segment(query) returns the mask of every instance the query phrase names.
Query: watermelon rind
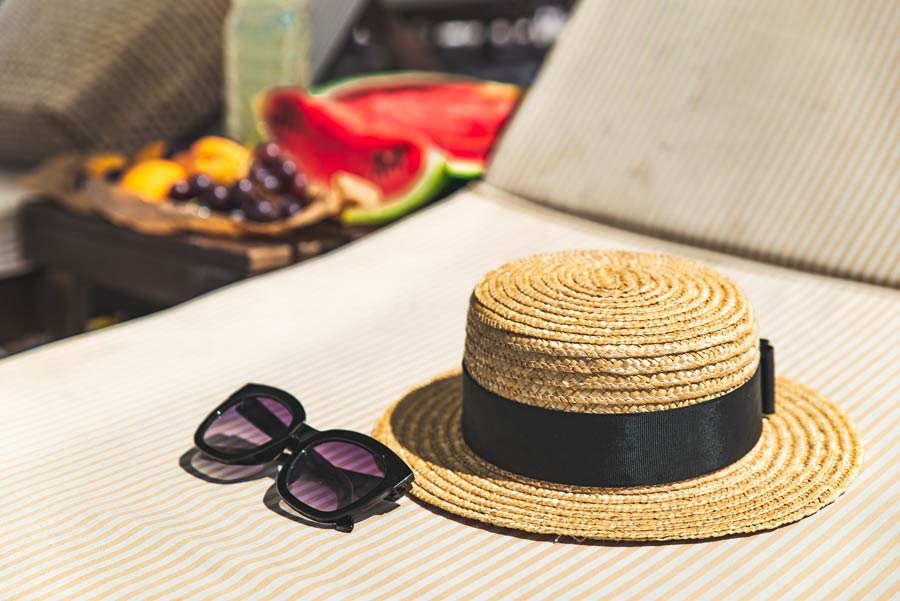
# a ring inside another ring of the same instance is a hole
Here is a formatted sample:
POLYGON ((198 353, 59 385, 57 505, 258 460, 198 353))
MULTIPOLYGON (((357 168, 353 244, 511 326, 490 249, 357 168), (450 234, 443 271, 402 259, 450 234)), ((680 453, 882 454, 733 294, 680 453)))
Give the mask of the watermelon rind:
POLYGON ((468 180, 478 178, 485 174, 485 166, 484 162, 475 160, 455 159, 448 159, 447 164, 447 170, 448 176, 457 179, 468 180))
POLYGON ((448 181, 447 164, 446 158, 443 153, 434 148, 428 148, 426 152, 425 166, 424 171, 418 182, 408 191, 403 195, 376 209, 368 209, 360 207, 352 207, 344 210, 341 214, 341 221, 350 225, 379 225, 393 221, 417 209, 436 197, 441 192, 448 181))

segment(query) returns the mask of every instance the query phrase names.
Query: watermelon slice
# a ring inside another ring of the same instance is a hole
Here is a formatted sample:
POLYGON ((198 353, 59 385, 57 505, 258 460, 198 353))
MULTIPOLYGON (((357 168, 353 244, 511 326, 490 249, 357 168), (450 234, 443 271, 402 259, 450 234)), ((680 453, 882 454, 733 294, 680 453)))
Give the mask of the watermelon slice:
POLYGON ((501 129, 514 110, 520 97, 518 86, 445 74, 424 72, 402 72, 348 78, 316 89, 313 94, 335 101, 367 122, 384 125, 391 124, 408 131, 417 131, 427 137, 447 155, 447 171, 453 176, 468 179, 480 176, 484 171, 489 152, 501 129))
POLYGON ((371 182, 381 190, 379 206, 346 208, 341 215, 343 221, 353 224, 379 224, 394 220, 414 210, 436 196, 448 181, 445 155, 424 136, 415 131, 366 121, 358 115, 337 103, 309 95, 298 89, 277 88, 267 92, 261 99, 261 125, 286 154, 294 159, 312 183, 327 188, 331 186, 336 175, 347 173, 371 182))

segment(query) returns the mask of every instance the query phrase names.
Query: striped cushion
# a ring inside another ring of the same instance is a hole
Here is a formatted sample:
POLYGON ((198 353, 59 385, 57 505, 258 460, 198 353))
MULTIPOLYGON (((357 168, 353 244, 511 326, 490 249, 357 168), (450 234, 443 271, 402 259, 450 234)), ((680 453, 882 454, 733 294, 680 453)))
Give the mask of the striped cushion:
POLYGON ((489 173, 490 183, 548 204, 633 229, 788 265, 900 287, 900 120, 898 116, 900 33, 896 2, 889 0, 702 0, 686 3, 661 0, 584 0, 503 140, 489 173))
POLYGON ((3 451, 0 598, 22 600, 73 599, 505 599, 887 599, 900 597, 900 405, 896 401, 900 360, 900 292, 791 271, 639 236, 482 189, 464 193, 350 246, 310 262, 250 281, 151 317, 0 362, 0 445, 3 451), (775 341, 779 369, 837 399, 857 422, 868 449, 863 472, 840 501, 809 518, 769 533, 699 544, 646 546, 585 544, 509 534, 459 521, 405 498, 395 510, 365 520, 349 535, 299 524, 281 514, 270 478, 223 486, 192 477, 179 466, 179 458, 191 448, 194 427, 219 400, 249 380, 293 390, 305 404, 312 426, 368 431, 389 403, 417 383, 457 365, 461 360, 468 295, 480 275, 505 261, 534 253, 580 247, 643 249, 693 257, 732 275, 747 291, 756 308, 763 333, 775 341))
POLYGON ((16 182, 17 173, 13 171, 6 171, 0 170, 0 279, 18 274, 28 269, 28 264, 25 260, 19 226, 19 211, 25 192, 16 182))

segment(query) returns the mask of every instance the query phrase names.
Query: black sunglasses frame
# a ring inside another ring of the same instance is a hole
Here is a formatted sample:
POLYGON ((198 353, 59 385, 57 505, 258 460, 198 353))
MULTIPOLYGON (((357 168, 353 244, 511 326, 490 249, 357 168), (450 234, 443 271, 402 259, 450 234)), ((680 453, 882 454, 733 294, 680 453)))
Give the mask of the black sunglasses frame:
POLYGON ((347 430, 318 431, 306 424, 306 413, 301 403, 293 395, 275 387, 258 384, 248 384, 232 394, 203 420, 194 435, 194 443, 201 452, 218 462, 234 465, 260 465, 278 460, 282 465, 276 480, 276 489, 283 500, 293 509, 306 518, 314 522, 332 526, 343 533, 352 531, 354 523, 353 518, 380 501, 396 501, 408 492, 413 482, 413 472, 392 450, 370 436, 347 430), (384 471, 382 482, 370 492, 352 503, 335 511, 322 511, 305 504, 292 494, 287 480, 292 461, 314 446, 327 440, 349 443, 366 450, 372 454, 384 471), (286 433, 244 453, 222 453, 206 443, 204 437, 210 426, 232 406, 257 397, 266 397, 276 400, 290 411, 291 421, 286 433))

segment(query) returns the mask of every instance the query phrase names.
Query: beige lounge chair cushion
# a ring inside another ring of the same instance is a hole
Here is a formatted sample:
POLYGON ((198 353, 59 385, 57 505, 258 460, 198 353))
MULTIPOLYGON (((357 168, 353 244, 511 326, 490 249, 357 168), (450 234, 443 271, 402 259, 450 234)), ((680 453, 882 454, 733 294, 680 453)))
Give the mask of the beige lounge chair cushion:
POLYGON ((545 203, 633 229, 776 262, 900 287, 900 90, 900 24, 895 3, 876 0, 842 0, 824 3, 813 0, 703 0, 687 3, 662 0, 583 0, 502 142, 489 172, 490 183, 545 203))
POLYGON ((0 362, 0 446, 3 458, 0 578, 4 598, 23 600, 70 599, 392 599, 724 599, 887 599, 900 593, 900 445, 900 374, 900 292, 792 271, 636 235, 482 189, 462 194, 325 257, 240 284, 155 316, 0 362), (225 486, 194 478, 179 467, 179 458, 191 448, 194 427, 218 401, 249 380, 284 387, 302 399, 313 427, 370 430, 387 405, 416 384, 460 364, 469 293, 487 269, 532 253, 575 248, 623 248, 669 252, 703 261, 734 277, 747 291, 757 311, 762 332, 774 341, 779 371, 823 391, 852 415, 867 447, 862 473, 839 501, 805 520, 772 532, 700 544, 649 546, 583 544, 500 532, 456 520, 405 497, 393 511, 362 521, 350 535, 299 524, 266 508, 277 503, 270 478, 225 486))

